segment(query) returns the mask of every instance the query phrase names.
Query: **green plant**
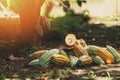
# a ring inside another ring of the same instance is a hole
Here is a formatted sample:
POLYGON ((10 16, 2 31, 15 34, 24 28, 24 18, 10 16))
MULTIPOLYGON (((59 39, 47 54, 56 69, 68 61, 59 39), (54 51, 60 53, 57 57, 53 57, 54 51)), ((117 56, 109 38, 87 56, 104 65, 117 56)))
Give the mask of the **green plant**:
POLYGON ((104 71, 106 72, 102 72, 101 76, 103 77, 107 77, 108 79, 106 80, 116 80, 116 78, 111 75, 110 74, 108 71, 104 71))
POLYGON ((52 27, 49 29, 51 30, 59 32, 61 34, 63 34, 70 33, 74 28, 79 26, 82 22, 82 18, 79 16, 73 16, 75 17, 71 16, 63 16, 65 17, 53 18, 55 19, 50 19, 50 22, 52 27))
POLYGON ((35 79, 36 77, 41 76, 42 76, 43 73, 41 72, 37 72, 39 73, 32 73, 31 77, 35 79))
POLYGON ((6 78, 3 80, 12 80, 10 78, 6 78))
POLYGON ((88 77, 94 79, 96 76, 97 75, 93 72, 95 71, 89 71, 88 73, 88 77))
POLYGON ((0 80, 5 79, 6 75, 2 74, 0 74, 0 79, 2 79, 0 80))
POLYGON ((27 78, 24 79, 27 80, 31 80, 33 79, 27 78))
POLYGON ((96 78, 96 73, 95 75, 94 71, 90 70, 87 75, 82 77, 83 80, 87 80, 96 78))

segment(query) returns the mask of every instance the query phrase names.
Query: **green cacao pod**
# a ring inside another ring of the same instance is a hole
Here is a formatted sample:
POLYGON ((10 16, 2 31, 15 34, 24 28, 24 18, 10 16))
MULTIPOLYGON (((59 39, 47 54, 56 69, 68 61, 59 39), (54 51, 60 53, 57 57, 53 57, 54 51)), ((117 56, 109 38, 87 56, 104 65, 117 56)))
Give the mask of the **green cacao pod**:
POLYGON ((97 55, 97 48, 96 47, 98 46, 92 45, 88 45, 87 47, 87 51, 89 55, 97 55))
POLYGON ((77 66, 76 65, 78 61, 78 58, 76 56, 70 55, 69 54, 70 62, 71 67, 77 66))
POLYGON ((53 55, 54 54, 58 54, 59 52, 59 50, 57 49, 52 49, 50 50, 44 54, 39 58, 39 66, 43 67, 49 63, 51 58, 53 55))
POLYGON ((114 57, 116 63, 119 63, 120 61, 120 56, 118 55, 120 55, 116 50, 116 49, 111 46, 107 45, 107 49, 114 57))
POLYGON ((92 56, 91 56, 93 60, 94 63, 98 65, 104 65, 106 63, 101 59, 103 58, 98 57, 100 56, 94 55, 92 56))

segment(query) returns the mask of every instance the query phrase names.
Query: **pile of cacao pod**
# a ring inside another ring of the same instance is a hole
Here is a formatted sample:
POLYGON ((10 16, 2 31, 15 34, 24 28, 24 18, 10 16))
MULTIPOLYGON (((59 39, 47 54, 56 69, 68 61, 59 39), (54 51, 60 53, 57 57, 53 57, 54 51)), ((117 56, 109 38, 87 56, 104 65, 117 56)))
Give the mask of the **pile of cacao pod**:
POLYGON ((87 45, 85 40, 83 39, 77 39, 75 35, 73 34, 68 34, 65 38, 65 46, 61 48, 52 49, 48 50, 44 50, 33 52, 35 53, 30 54, 30 57, 36 58, 30 62, 29 65, 39 65, 40 67, 44 67, 46 65, 50 63, 55 63, 53 64, 57 66, 60 65, 66 65, 72 67, 74 67, 78 65, 79 66, 88 66, 93 64, 95 65, 99 65, 110 64, 119 63, 120 61, 120 55, 118 51, 114 48, 111 46, 107 45, 106 47, 102 47, 94 45, 87 45))

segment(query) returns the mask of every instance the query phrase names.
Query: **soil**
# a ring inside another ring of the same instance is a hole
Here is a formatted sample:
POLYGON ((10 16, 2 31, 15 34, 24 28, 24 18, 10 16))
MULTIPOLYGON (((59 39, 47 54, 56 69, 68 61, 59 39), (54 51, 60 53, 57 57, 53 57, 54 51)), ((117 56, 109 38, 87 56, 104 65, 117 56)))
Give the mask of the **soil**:
MULTIPOLYGON (((1 52, 0 54, 3 54, 0 57, 0 79, 7 78, 13 78, 18 77, 16 78, 24 79, 28 77, 33 79, 33 78, 37 80, 37 78, 40 79, 37 76, 41 75, 41 73, 44 74, 49 73, 55 69, 56 68, 60 69, 61 70, 65 70, 66 72, 66 67, 62 67, 53 65, 48 65, 50 66, 46 68, 42 68, 38 66, 28 66, 28 64, 32 59, 28 55, 36 50, 47 49, 55 48, 59 46, 64 44, 63 38, 61 38, 57 40, 52 41, 50 40, 57 36, 58 35, 54 35, 54 36, 51 34, 53 36, 45 41, 41 41, 39 45, 38 43, 37 47, 34 46, 34 50, 31 51, 31 48, 26 48, 26 49, 22 51, 23 50, 17 51, 13 51, 1 52), (16 57, 21 59, 15 60, 11 60, 8 58, 10 55, 14 55, 16 57), (5 56, 2 56, 3 55, 5 56)), ((120 38, 119 36, 120 34, 116 35, 113 35, 116 33, 115 30, 111 31, 111 35, 108 29, 106 30, 103 29, 104 28, 97 28, 93 27, 96 25, 89 25, 89 27, 82 28, 78 27, 72 30, 72 34, 73 32, 77 37, 78 39, 81 38, 85 39, 88 45, 89 44, 96 45, 104 47, 106 44, 114 46, 119 52, 120 50, 120 38), (101 29, 102 32, 100 34, 99 30, 101 29), (88 30, 91 30, 91 31, 92 32, 88 33, 88 30), (104 33, 108 30, 109 33, 104 33), (97 33, 93 32, 96 31, 97 33), (92 31, 91 29, 93 29, 92 31), (109 36, 110 35, 112 36, 109 36)), ((103 72, 109 72, 112 76, 118 78, 116 79, 120 79, 119 77, 120 75, 120 64, 111 64, 109 65, 99 66, 91 65, 88 67, 76 67, 72 69, 69 70, 67 74, 67 77, 61 78, 61 80, 82 80, 81 77, 81 76, 86 75, 91 70, 92 70, 96 73, 97 77, 100 77, 103 72), (75 72, 76 71, 78 72, 75 72)), ((117 33, 120 33, 120 28, 117 27, 116 31, 118 31, 117 33)), ((45 80, 44 78, 43 80, 45 80)), ((98 80, 97 78, 96 80, 98 80)))

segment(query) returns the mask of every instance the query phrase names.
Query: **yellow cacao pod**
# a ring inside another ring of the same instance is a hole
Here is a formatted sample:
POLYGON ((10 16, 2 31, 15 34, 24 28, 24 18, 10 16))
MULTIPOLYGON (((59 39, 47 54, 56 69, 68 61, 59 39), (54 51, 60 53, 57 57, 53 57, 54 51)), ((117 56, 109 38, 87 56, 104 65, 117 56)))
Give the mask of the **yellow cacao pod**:
POLYGON ((30 54, 30 57, 37 58, 41 57, 41 56, 47 52, 49 51, 47 50, 41 50, 39 51, 35 51, 34 53, 30 54))
POLYGON ((114 56, 108 51, 105 49, 101 47, 97 47, 97 55, 101 57, 105 63, 110 64, 116 62, 114 60, 114 56))
POLYGON ((69 58, 63 55, 58 54, 54 54, 52 57, 52 61, 57 64, 66 64, 67 62, 67 64, 70 62, 69 58))
POLYGON ((78 40, 77 40, 80 46, 81 44, 82 46, 82 47, 86 49, 87 48, 87 44, 85 40, 84 39, 80 39, 78 40))
POLYGON ((78 64, 81 66, 87 66, 91 64, 93 60, 92 59, 90 56, 86 55, 81 55, 83 56, 79 57, 78 64))
POLYGON ((78 56, 78 58, 83 55, 88 55, 88 53, 85 48, 81 47, 83 46, 79 44, 75 44, 73 50, 74 53, 77 58, 78 56))
POLYGON ((73 34, 68 34, 65 38, 65 42, 67 46, 71 47, 72 45, 73 47, 76 41, 76 36, 73 34))

